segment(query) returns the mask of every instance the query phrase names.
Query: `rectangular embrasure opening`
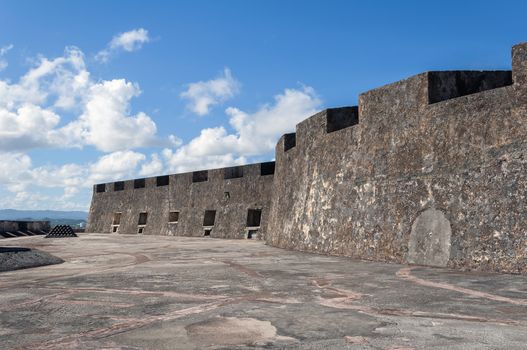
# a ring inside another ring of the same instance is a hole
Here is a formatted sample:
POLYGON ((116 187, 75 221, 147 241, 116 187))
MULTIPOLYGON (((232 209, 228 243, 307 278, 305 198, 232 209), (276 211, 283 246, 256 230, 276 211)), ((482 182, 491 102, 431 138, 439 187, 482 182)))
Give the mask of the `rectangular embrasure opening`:
POLYGON ((124 181, 117 181, 119 182, 114 182, 114 191, 120 191, 124 190, 124 185, 125 187, 124 181))
POLYGON ((258 230, 248 230, 247 235, 247 239, 251 239, 256 238, 256 237, 258 234, 258 230))
POLYGON ((170 211, 169 214, 169 223, 177 223, 179 220, 179 211, 170 211))
POLYGON ((329 133, 343 129, 355 125, 359 123, 358 106, 353 106, 351 107, 347 107, 327 109, 326 112, 326 132, 329 133))
POLYGON ((484 91, 511 85, 513 84, 511 71, 437 71, 433 72, 428 72, 428 96, 429 104, 437 103, 443 101, 484 91))
POLYGON ((98 193, 105 192, 106 188, 106 185, 104 184, 97 184, 96 187, 96 193, 98 193))
POLYGON ((140 188, 144 188, 145 186, 145 179, 143 178, 141 179, 135 179, 134 182, 134 188, 136 189, 140 188))
POLYGON ((207 227, 210 226, 214 226, 215 222, 216 211, 214 210, 205 210, 204 215, 203 226, 207 227))
POLYGON ((158 176, 156 179, 156 183, 158 187, 163 186, 168 186, 169 184, 169 176, 167 175, 165 176, 158 176))
POLYGON ((139 214, 138 225, 143 225, 143 226, 147 224, 147 216, 148 216, 147 212, 142 212, 139 214))
POLYGON ((272 175, 275 173, 275 162, 262 162, 264 163, 260 163, 260 174, 261 176, 272 175))
POLYGON ((117 212, 113 214, 112 225, 120 225, 120 222, 122 213, 118 212, 117 212))
POLYGON ((224 179, 230 179, 239 178, 243 177, 243 167, 239 166, 234 167, 224 168, 224 179))
POLYGON ((200 171, 196 171, 192 173, 192 181, 193 183, 202 182, 208 181, 208 170, 204 170, 200 171))
POLYGON ((246 226, 249 227, 258 227, 260 226, 262 209, 248 209, 247 216, 247 221, 246 226))
POLYGON ((296 146, 296 133, 290 133, 284 135, 284 152, 287 151, 296 146))

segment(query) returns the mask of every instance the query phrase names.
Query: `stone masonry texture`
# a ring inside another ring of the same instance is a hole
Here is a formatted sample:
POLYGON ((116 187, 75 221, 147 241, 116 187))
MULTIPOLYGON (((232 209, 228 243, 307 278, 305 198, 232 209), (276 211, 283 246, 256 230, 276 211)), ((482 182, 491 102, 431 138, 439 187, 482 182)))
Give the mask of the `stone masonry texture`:
POLYGON ((243 166, 243 177, 224 179, 226 173, 237 175, 235 171, 223 169, 209 170, 206 181, 192 182, 193 173, 170 175, 169 186, 156 186, 156 178, 148 178, 144 188, 134 188, 134 181, 125 181, 123 190, 114 191, 114 183, 95 186, 87 228, 87 232, 112 232, 113 214, 121 212, 118 233, 137 233, 139 212, 148 212, 148 218, 143 234, 203 236, 204 210, 216 210, 216 220, 210 236, 226 238, 244 238, 247 234, 247 210, 261 209, 262 217, 258 237, 275 247, 372 260, 449 267, 453 268, 513 273, 527 273, 527 219, 526 214, 527 170, 527 43, 514 46, 512 52, 512 71, 456 71, 428 72, 360 94, 358 106, 327 109, 299 123, 294 133, 284 135, 277 143, 274 174, 261 176, 261 164, 243 166), (179 210, 178 224, 168 224, 170 210, 179 210))
MULTIPOLYGON (((245 238, 247 234, 247 216, 249 210, 261 210, 262 219, 268 216, 273 179, 273 174, 261 175, 262 169, 274 172, 274 163, 270 162, 220 169, 206 170, 168 176, 168 185, 161 179, 154 177, 144 179, 144 187, 134 188, 135 180, 124 181, 124 189, 116 191, 114 185, 121 182, 102 184, 99 193, 95 184, 86 232, 112 233, 116 225, 116 233, 137 234, 141 227, 143 235, 203 236, 206 228, 211 230, 209 236, 223 238, 245 238), (215 211, 214 225, 204 225, 205 211, 215 211), (146 213, 146 224, 140 226, 139 219, 140 213, 146 213), (116 215, 119 216, 117 226, 116 215)), ((263 227, 260 227, 258 238, 262 239, 264 234, 263 227)))

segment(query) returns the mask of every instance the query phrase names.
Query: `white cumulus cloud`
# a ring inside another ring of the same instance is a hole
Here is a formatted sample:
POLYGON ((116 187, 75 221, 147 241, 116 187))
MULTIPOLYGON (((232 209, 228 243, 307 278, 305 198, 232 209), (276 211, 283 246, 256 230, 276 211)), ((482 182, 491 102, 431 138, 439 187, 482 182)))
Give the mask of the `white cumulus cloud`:
POLYGON ((93 84, 86 95, 83 111, 79 119, 65 126, 60 130, 63 135, 70 138, 69 143, 73 144, 80 140, 85 144, 93 145, 100 150, 107 152, 147 146, 155 142, 156 126, 153 120, 143 112, 133 115, 129 114, 130 100, 140 94, 140 90, 137 84, 134 84, 123 79, 117 79, 93 84))
POLYGON ((148 146, 158 143, 169 144, 174 137, 163 142, 156 137, 157 128, 153 120, 144 112, 131 113, 130 103, 132 99, 140 95, 141 91, 137 84, 121 79, 93 81, 86 67, 82 51, 74 47, 67 47, 63 56, 52 59, 40 57, 34 66, 15 83, 0 79, 0 151, 23 151, 35 148, 77 148, 90 145, 104 152, 110 152, 148 146), (71 120, 62 117, 67 114, 71 120))
POLYGON ((96 161, 83 164, 70 163, 61 165, 50 165, 33 167, 31 159, 28 155, 17 153, 0 153, 0 159, 7 161, 10 167, 0 167, 0 182, 8 192, 3 195, 3 202, 14 208, 28 208, 75 209, 86 210, 88 206, 93 183, 106 182, 135 177, 146 158, 144 154, 132 151, 118 151, 99 157, 96 161), (55 192, 62 189, 62 194, 55 192), (50 190, 57 194, 50 194, 50 190))
POLYGON ((103 156, 95 163, 89 167, 90 174, 89 179, 92 183, 106 181, 114 180, 132 177, 140 163, 144 161, 146 157, 144 154, 132 151, 118 151, 103 156))
POLYGON ((240 83, 232 76, 231 71, 227 68, 225 68, 222 75, 215 79, 205 81, 201 81, 189 84, 187 90, 180 94, 181 98, 188 100, 187 106, 190 110, 198 115, 202 116, 210 113, 212 106, 219 104, 235 96, 239 91, 240 83))
MULTIPOLYGON (((185 143, 172 134, 164 140, 158 137, 156 124, 148 114, 132 110, 132 101, 142 93, 139 84, 123 79, 94 79, 88 70, 83 52, 75 47, 67 47, 62 56, 51 58, 40 56, 34 60, 31 68, 17 80, 0 79, 0 158, 2 162, 0 169, 0 195, 9 206, 23 208, 87 209, 93 184, 143 176, 244 164, 258 157, 269 158, 279 137, 284 133, 292 131, 297 123, 317 112, 323 104, 314 89, 306 86, 294 89, 286 89, 275 96, 273 100, 251 111, 233 107, 225 108, 229 123, 204 128, 196 137, 185 143), (50 157, 51 164, 34 166, 29 152, 34 149, 45 150, 92 147, 100 151, 96 159, 82 163, 54 164, 50 157), (148 155, 136 150, 145 147, 159 147, 148 155)), ((236 95, 240 85, 227 67, 217 79, 192 83, 181 96, 189 102, 189 108, 198 115, 210 113, 211 109, 236 95)), ((137 35, 117 35, 107 47, 112 50, 133 51, 149 40, 148 33, 139 31, 137 35)))
POLYGON ((164 171, 164 165, 162 160, 157 153, 153 153, 151 157, 150 161, 141 165, 141 168, 139 172, 139 175, 143 176, 147 176, 160 175, 165 172, 164 171))
POLYGON ((312 87, 303 87, 299 89, 288 89, 274 97, 274 103, 264 105, 252 113, 232 107, 227 108, 226 112, 230 117, 229 122, 234 131, 230 134, 224 126, 202 129, 200 135, 175 150, 165 149, 163 155, 170 170, 178 172, 202 168, 220 167, 246 163, 247 157, 268 154, 274 150, 278 138, 283 134, 294 130, 296 124, 317 112, 321 106, 321 102, 312 87))
POLYGON ((112 38, 112 39, 105 49, 98 52, 95 57, 97 61, 106 62, 111 58, 112 54, 113 55, 120 51, 132 52, 138 50, 142 48, 143 44, 148 43, 150 40, 147 29, 142 28, 138 28, 126 32, 120 33, 112 38))
POLYGON ((15 112, 0 108, 0 150, 7 151, 16 151, 22 149, 26 149, 42 147, 47 147, 53 143, 52 131, 60 121, 60 117, 52 111, 30 104, 19 107, 15 112))
POLYGON ((34 59, 31 68, 17 80, 0 79, 0 159, 2 163, 0 169, 0 193, 6 206, 20 208, 87 209, 94 183, 137 177, 139 173, 162 171, 163 165, 159 156, 154 153, 149 159, 143 154, 131 149, 153 146, 177 147, 182 141, 172 134, 166 139, 159 139, 155 122, 144 111, 132 112, 131 101, 141 94, 139 85, 124 79, 94 80, 87 68, 83 52, 75 47, 67 47, 62 56, 51 58, 40 56, 34 59), (47 166, 34 166, 28 152, 35 149, 48 150, 71 148, 80 148, 91 146, 103 152, 99 158, 85 163, 53 164, 54 158, 46 159, 47 166))

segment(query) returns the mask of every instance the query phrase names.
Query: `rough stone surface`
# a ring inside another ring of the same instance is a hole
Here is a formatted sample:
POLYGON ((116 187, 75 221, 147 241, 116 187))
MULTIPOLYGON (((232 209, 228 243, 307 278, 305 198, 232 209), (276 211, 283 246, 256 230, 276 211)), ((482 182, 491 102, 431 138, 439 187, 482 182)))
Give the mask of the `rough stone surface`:
POLYGON ((455 268, 518 273, 527 273, 526 204, 527 182, 527 81, 522 80, 527 71, 527 43, 513 47, 513 72, 428 72, 364 93, 359 98, 359 124, 330 133, 325 132, 329 111, 324 111, 296 125, 296 146, 285 152, 283 138, 279 141, 276 150, 276 169, 271 208, 267 229, 267 242, 273 246, 328 254, 343 255, 378 261, 411 262, 448 266, 455 268), (436 207, 450 224, 450 249, 448 253, 447 230, 437 226, 432 231, 431 241, 441 242, 437 258, 433 249, 428 253, 412 246, 416 241, 411 234, 425 229, 434 226, 435 216, 417 217, 436 207))
MULTIPOLYGON (((216 210, 215 220, 210 236, 225 238, 247 238, 247 217, 249 208, 262 210, 262 221, 267 217, 269 209, 273 175, 261 175, 261 163, 234 168, 216 169, 205 171, 205 181, 195 182, 203 173, 199 172, 170 175, 168 186, 157 186, 157 177, 145 178, 145 188, 134 188, 134 180, 124 181, 124 190, 114 191, 114 183, 105 184, 105 192, 97 192, 95 187, 87 225, 86 232, 110 233, 114 230, 112 225, 115 213, 121 213, 120 224, 116 233, 135 234, 139 232, 139 215, 143 212, 149 214, 142 234, 151 235, 204 236, 204 216, 206 210, 216 210), (178 211, 178 222, 169 222, 169 211, 178 211), (244 175, 242 177, 226 178, 224 177, 244 175)), ((263 224, 256 238, 263 239, 265 234, 263 224)))
POLYGON ((192 183, 192 174, 170 175, 170 186, 155 187, 155 178, 146 179, 146 188, 133 188, 133 181, 125 181, 123 191, 108 190, 113 184, 106 184, 106 192, 94 192, 87 232, 112 232, 112 213, 122 211, 121 233, 138 233, 138 214, 143 211, 150 215, 143 234, 202 235, 204 210, 217 210, 217 222, 211 232, 212 237, 245 238, 247 209, 262 208, 261 238, 271 245, 284 248, 380 261, 409 262, 446 266, 453 268, 514 273, 527 273, 527 92, 527 43, 512 47, 512 71, 471 71, 427 72, 360 94, 359 106, 324 110, 298 124, 295 133, 284 134, 276 146, 275 176, 258 176, 258 165, 247 166, 247 177, 223 180, 224 169, 208 171, 208 181, 192 183), (176 225, 167 223, 168 210, 180 210, 180 222, 176 225), (423 241, 424 230, 430 228, 431 240, 423 241), (428 210, 441 210, 440 220, 428 210))
POLYGON ((284 250, 265 245, 260 241, 211 239, 192 237, 151 236, 149 240, 137 235, 85 234, 74 240, 46 240, 42 237, 16 238, 4 241, 11 246, 22 245, 47 252, 65 260, 64 264, 0 273, 0 349, 135 349, 373 349, 377 350, 412 349, 524 349, 527 342, 527 276, 468 272, 454 270, 360 261, 342 257, 325 256, 284 250))
POLYGON ((419 215, 413 224, 410 236, 408 259, 409 263, 434 266, 446 266, 450 257, 451 237, 451 230, 450 223, 443 213, 439 210, 429 208, 419 215))

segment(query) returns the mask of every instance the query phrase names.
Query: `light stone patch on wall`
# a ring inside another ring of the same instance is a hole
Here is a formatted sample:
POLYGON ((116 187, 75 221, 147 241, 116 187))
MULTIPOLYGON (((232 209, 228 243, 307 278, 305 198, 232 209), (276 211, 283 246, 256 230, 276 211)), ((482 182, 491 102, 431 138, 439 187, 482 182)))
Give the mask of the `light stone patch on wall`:
POLYGON ((450 259, 451 237, 452 232, 450 223, 442 211, 433 208, 429 208, 421 213, 413 223, 409 241, 408 262, 414 264, 445 267, 450 259))

